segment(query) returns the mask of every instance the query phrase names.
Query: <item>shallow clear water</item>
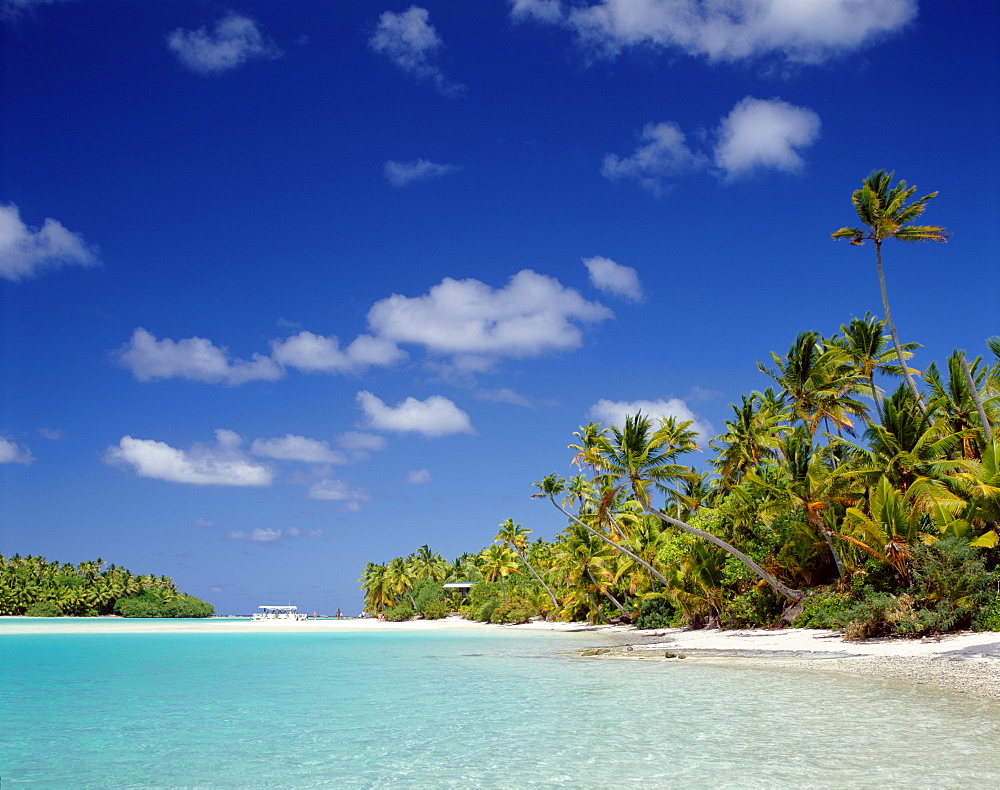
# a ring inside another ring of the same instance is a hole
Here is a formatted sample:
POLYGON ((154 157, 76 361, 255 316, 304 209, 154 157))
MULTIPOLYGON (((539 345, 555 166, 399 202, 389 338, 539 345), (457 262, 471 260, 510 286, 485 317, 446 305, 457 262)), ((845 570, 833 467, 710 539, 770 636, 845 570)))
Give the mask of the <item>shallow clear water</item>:
POLYGON ((511 630, 349 633, 213 633, 209 622, 184 633, 123 633, 113 620, 102 634, 22 634, 7 621, 0 642, 3 695, 0 758, 3 787, 286 787, 676 787, 695 788, 1000 787, 1000 705, 892 682, 814 673, 678 662, 587 661, 561 652, 602 643, 600 635, 519 632, 511 630))

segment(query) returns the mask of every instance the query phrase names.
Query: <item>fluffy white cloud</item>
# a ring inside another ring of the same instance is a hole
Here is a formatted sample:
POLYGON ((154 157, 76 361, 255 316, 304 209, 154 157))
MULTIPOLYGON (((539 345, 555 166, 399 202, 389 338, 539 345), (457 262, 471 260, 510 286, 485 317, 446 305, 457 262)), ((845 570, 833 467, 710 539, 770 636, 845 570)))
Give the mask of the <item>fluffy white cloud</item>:
POLYGON ((706 422, 699 419, 683 400, 676 398, 667 399, 626 401, 613 401, 606 399, 601 399, 591 407, 588 414, 589 418, 609 426, 613 425, 620 428, 624 426, 626 416, 633 416, 640 412, 651 419, 655 427, 658 418, 673 417, 680 421, 693 420, 692 429, 697 431, 699 444, 704 445, 711 436, 711 426, 706 422))
POLYGON ((313 500, 332 501, 347 501, 356 502, 369 499, 369 495, 364 489, 351 487, 345 482, 335 478, 325 478, 311 484, 306 497, 313 500))
POLYGON ((406 482, 410 484, 419 485, 430 483, 432 479, 431 473, 425 468, 415 470, 411 470, 407 473, 406 482))
POLYGON ((640 301, 643 297, 642 287, 637 272, 634 268, 621 265, 608 258, 598 256, 583 259, 584 264, 588 270, 591 282, 596 288, 625 298, 635 302, 640 301))
POLYGON ((27 226, 21 219, 17 206, 13 204, 0 205, 0 277, 15 282, 33 277, 45 269, 52 269, 67 265, 92 266, 98 265, 97 250, 84 242, 79 234, 72 233, 56 220, 47 217, 40 229, 27 226))
POLYGON ((694 152, 687 146, 684 135, 677 124, 669 122, 647 124, 640 135, 643 142, 632 155, 624 158, 614 154, 605 155, 602 166, 602 175, 611 180, 627 179, 634 180, 657 196, 662 194, 665 186, 664 180, 704 166, 706 160, 703 155, 694 152))
POLYGON ((404 162, 389 160, 385 162, 383 170, 384 176, 394 187, 401 187, 414 182, 439 177, 456 171, 460 169, 457 165, 435 163, 425 159, 419 159, 414 161, 404 162))
POLYGON ((211 32, 205 27, 194 30, 177 29, 167 37, 168 48, 176 54, 182 64, 193 71, 204 74, 223 72, 235 68, 252 59, 275 59, 281 55, 280 50, 262 35, 254 21, 247 17, 232 12, 217 22, 211 32))
POLYGON ((337 439, 338 445, 345 449, 357 451, 378 451, 383 449, 386 445, 386 438, 380 435, 365 432, 349 431, 339 435, 337 439))
POLYGON ((592 57, 615 58, 627 47, 649 46, 675 50, 714 61, 731 61, 773 53, 793 62, 815 63, 861 48, 880 36, 899 30, 917 15, 917 0, 729 0, 596 0, 564 6, 556 0, 513 0, 511 14, 516 18, 531 18, 568 27, 575 32, 583 49, 592 57))
POLYGON ((165 443, 153 440, 137 439, 127 435, 121 438, 118 446, 108 448, 104 459, 111 464, 131 467, 138 476, 173 482, 198 485, 267 486, 271 484, 273 477, 269 469, 249 459, 240 449, 242 438, 233 431, 220 429, 215 432, 217 442, 213 445, 197 444, 187 451, 174 448, 165 443))
POLYGON ((472 370, 487 368, 500 357, 526 358, 538 356, 548 352, 575 349, 581 344, 581 331, 575 322, 596 322, 612 317, 612 312, 602 305, 585 300, 577 291, 562 286, 556 279, 523 269, 512 277, 504 288, 495 289, 475 279, 457 280, 446 278, 426 295, 411 298, 396 294, 378 302, 369 310, 368 323, 377 335, 397 343, 421 344, 432 354, 453 356, 457 367, 472 370))
POLYGON ((17 463, 25 465, 31 465, 35 460, 28 448, 4 437, 0 436, 0 464, 9 463, 17 463))
POLYGON ((713 159, 720 175, 728 181, 762 167, 794 172, 804 164, 798 151, 816 142, 821 125, 819 117, 812 109, 795 106, 776 98, 763 100, 747 96, 736 104, 727 116, 721 119, 715 135, 716 143, 711 154, 690 150, 679 127, 674 122, 650 123, 643 128, 642 137, 649 142, 639 147, 633 155, 625 158, 609 153, 603 159, 602 174, 611 180, 624 179, 633 180, 659 197, 668 186, 667 180, 694 170, 704 169, 713 159))
POLYGON ((307 373, 336 373, 361 370, 370 366, 388 366, 404 358, 405 354, 392 342, 369 335, 360 335, 346 347, 340 350, 338 337, 317 335, 306 330, 283 341, 273 341, 271 358, 280 365, 292 367, 307 373))
POLYGON ((441 68, 431 61, 443 43, 435 29, 429 22, 429 12, 425 9, 414 6, 401 13, 386 11, 380 17, 376 31, 368 41, 373 50, 387 56, 402 70, 413 75, 418 79, 432 83, 445 96, 458 96, 464 91, 464 86, 447 80, 441 68))
POLYGON ((357 402, 366 418, 368 426, 374 429, 402 432, 417 432, 429 437, 436 437, 458 433, 474 433, 468 414, 460 409, 450 400, 442 396, 432 396, 423 401, 410 397, 393 407, 388 406, 380 399, 368 391, 362 391, 357 394, 357 402))
POLYGON ((232 386, 255 380, 276 380, 284 375, 283 369, 270 358, 255 353, 250 361, 231 358, 226 348, 216 346, 206 339, 195 337, 174 341, 169 339, 159 340, 143 328, 134 330, 131 340, 119 351, 118 357, 140 381, 178 377, 210 383, 225 383, 232 386))
POLYGON ((758 167, 773 168, 786 171, 796 171, 802 167, 803 161, 797 150, 810 145, 818 138, 821 124, 818 114, 807 108, 798 107, 778 99, 762 100, 747 96, 739 102, 721 123, 718 133, 718 144, 715 151, 715 162, 725 173, 728 179, 748 173, 758 167))
POLYGON ((308 438, 300 435, 287 434, 283 437, 267 439, 255 439, 251 446, 251 453, 258 456, 279 460, 298 461, 308 463, 324 463, 345 464, 349 462, 344 454, 331 448, 327 442, 308 438))

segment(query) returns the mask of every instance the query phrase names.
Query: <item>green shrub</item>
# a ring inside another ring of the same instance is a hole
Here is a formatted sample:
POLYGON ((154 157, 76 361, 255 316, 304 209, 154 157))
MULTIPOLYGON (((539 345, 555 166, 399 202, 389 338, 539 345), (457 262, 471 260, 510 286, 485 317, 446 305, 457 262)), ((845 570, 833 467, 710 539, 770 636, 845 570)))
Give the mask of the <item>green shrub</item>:
POLYGON ((500 604, 492 613, 489 622, 500 624, 513 624, 526 623, 533 616, 533 612, 526 603, 520 600, 512 600, 500 604))
POLYGON ((425 619, 432 620, 446 618, 450 611, 450 606, 444 598, 436 598, 425 603, 421 612, 425 619))
POLYGON ((63 613, 60 607, 55 603, 51 601, 41 601, 31 604, 25 611, 25 616, 32 617, 60 617, 63 613))
POLYGON ((412 607, 407 604, 400 604, 387 609, 384 614, 387 621, 397 622, 409 620, 416 616, 416 612, 412 607))
POLYGON ((497 598, 489 598, 477 609, 473 609, 471 619, 481 622, 492 622, 492 616, 496 609, 500 608, 502 601, 497 598))
POLYGON ((640 629, 650 629, 670 627, 675 616, 675 608, 669 599, 663 597, 647 598, 642 601, 639 608, 639 615, 635 622, 635 626, 640 629))
POLYGON ((781 605, 777 597, 768 590, 755 587, 737 595, 729 600, 724 602, 721 614, 721 623, 723 628, 756 628, 770 625, 778 619, 781 613, 781 605))
POLYGON ((833 592, 821 592, 804 599, 804 612, 793 621, 792 626, 800 628, 835 629, 841 627, 839 617, 843 611, 851 606, 853 602, 850 596, 846 594, 833 592))
POLYGON ((417 612, 423 613, 425 607, 429 602, 443 598, 445 594, 442 584, 431 579, 423 579, 417 583, 412 593, 414 600, 414 607, 417 612))
POLYGON ((214 608, 211 604, 193 596, 181 595, 167 601, 151 590, 141 594, 120 599, 115 604, 114 611, 121 616, 128 618, 199 618, 213 616, 214 608))

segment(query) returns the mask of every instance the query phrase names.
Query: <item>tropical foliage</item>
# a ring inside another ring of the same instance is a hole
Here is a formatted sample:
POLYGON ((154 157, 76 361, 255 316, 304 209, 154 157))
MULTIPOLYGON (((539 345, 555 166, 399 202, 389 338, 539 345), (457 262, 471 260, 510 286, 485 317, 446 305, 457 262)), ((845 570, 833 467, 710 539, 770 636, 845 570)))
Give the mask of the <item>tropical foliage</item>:
POLYGON ((367 568, 362 578, 367 607, 376 613, 406 602, 407 591, 422 578, 476 583, 467 601, 451 600, 452 607, 475 619, 509 623, 528 616, 665 625, 761 626, 780 622, 841 628, 851 635, 920 634, 959 628, 1000 629, 1000 445, 995 428, 1000 417, 1000 338, 987 339, 988 353, 971 359, 960 349, 922 373, 908 365, 919 344, 900 341, 890 320, 882 255, 884 241, 945 241, 947 236, 939 226, 913 225, 935 193, 913 200, 915 189, 878 170, 851 197, 863 227, 844 228, 831 235, 856 244, 873 241, 886 321, 869 314, 851 319, 830 335, 807 330, 757 368, 767 376, 767 388, 740 397, 720 435, 705 443, 689 421, 632 414, 620 425, 587 424, 574 433, 567 459, 577 473, 565 478, 553 473, 536 482, 536 497, 548 500, 565 518, 565 528, 551 541, 526 539, 530 531, 508 518, 492 545, 448 563, 427 550, 367 568))
POLYGON ((75 566, 71 563, 48 562, 44 557, 15 555, 9 558, 0 554, 0 615, 56 616, 98 616, 116 613, 126 617, 208 617, 215 613, 212 605, 202 600, 179 592, 172 579, 165 576, 137 575, 120 566, 107 564, 101 559, 82 562, 75 566))

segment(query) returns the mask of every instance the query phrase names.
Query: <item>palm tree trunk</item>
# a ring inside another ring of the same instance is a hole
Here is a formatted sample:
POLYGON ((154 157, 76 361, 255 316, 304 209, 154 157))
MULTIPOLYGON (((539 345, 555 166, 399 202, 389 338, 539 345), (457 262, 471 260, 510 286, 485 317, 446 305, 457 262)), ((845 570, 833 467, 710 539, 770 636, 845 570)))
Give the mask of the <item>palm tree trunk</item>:
POLYGON ((558 608, 558 603, 554 594, 538 573, 528 561, 525 555, 520 551, 516 552, 524 564, 543 587, 550 598, 554 609, 558 608))
POLYGON ((876 252, 877 270, 886 322, 889 328, 891 337, 903 375, 922 413, 926 412, 921 396, 912 377, 909 373, 894 323, 891 317, 882 261, 881 246, 882 242, 876 239, 874 243, 876 252))
POLYGON ((700 537, 718 546, 735 557, 765 581, 775 590, 790 601, 797 603, 805 599, 805 592, 790 588, 780 582, 751 559, 727 542, 708 532, 692 526, 684 522, 666 515, 655 509, 647 506, 647 511, 658 517, 663 521, 671 524, 690 534, 700 537))
POLYGON ((548 495, 554 506, 571 520, 584 528, 591 533, 640 564, 648 570, 666 587, 670 586, 668 580, 647 562, 629 550, 583 522, 571 514, 566 510, 555 500, 553 495, 548 495))
POLYGON ((984 437, 988 447, 992 442, 992 438, 991 429, 980 397, 964 353, 962 353, 959 359, 969 390, 977 409, 984 432, 984 437))
MULTIPOLYGON (((607 625, 609 622, 607 618, 600 609, 600 605, 597 601, 596 597, 592 597, 591 601, 594 601, 594 611, 607 625)), ((594 578, 589 568, 590 567, 585 567, 585 571, 595 590, 600 591, 600 587, 594 578)), ((614 598, 610 599, 614 602, 614 598)))

